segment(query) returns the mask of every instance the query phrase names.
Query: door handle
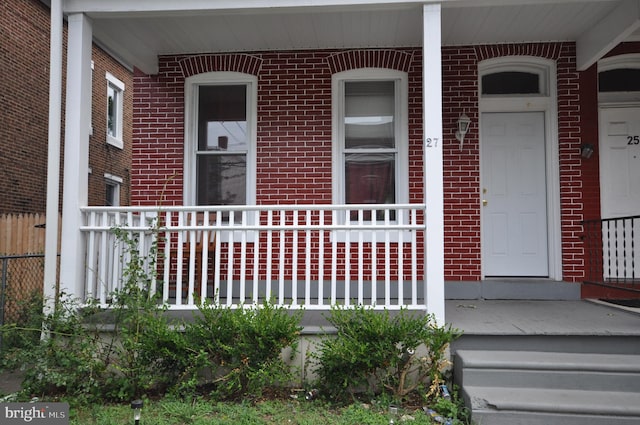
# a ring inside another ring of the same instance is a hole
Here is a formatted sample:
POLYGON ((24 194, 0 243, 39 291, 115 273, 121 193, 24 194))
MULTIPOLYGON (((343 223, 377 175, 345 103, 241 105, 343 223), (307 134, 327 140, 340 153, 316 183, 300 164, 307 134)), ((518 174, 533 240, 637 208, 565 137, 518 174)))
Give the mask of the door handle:
POLYGON ((488 202, 486 199, 483 199, 482 201, 482 205, 485 206, 487 206, 488 202))

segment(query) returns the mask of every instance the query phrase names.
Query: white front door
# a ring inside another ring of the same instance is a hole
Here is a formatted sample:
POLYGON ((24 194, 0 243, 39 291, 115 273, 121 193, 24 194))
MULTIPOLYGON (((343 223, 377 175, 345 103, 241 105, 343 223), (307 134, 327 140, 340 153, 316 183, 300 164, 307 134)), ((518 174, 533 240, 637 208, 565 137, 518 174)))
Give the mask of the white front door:
POLYGON ((602 218, 613 218, 640 214, 640 107, 632 108, 602 108, 600 114, 600 165, 601 187, 601 202, 602 218))
MULTIPOLYGON (((640 107, 629 107, 627 108, 602 108, 600 112, 599 135, 601 198, 601 216, 605 219, 640 215, 640 107)), ((607 222, 603 224, 603 261, 605 278, 631 278, 638 272, 630 265, 637 264, 638 246, 640 248, 640 232, 638 228, 640 220, 636 219, 633 223, 629 221, 621 222, 607 222)))
POLYGON ((481 122, 482 226, 483 274, 487 277, 549 277, 545 147, 544 112, 529 112, 524 113, 483 113, 481 122))

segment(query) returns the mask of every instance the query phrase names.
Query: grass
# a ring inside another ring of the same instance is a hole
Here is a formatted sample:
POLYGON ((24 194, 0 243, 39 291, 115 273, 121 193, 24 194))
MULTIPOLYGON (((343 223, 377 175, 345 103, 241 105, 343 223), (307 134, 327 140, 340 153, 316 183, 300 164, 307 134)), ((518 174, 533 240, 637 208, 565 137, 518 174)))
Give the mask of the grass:
MULTIPOLYGON (((224 424, 245 425, 281 424, 302 425, 332 424, 339 425, 388 425, 390 418, 386 409, 364 404, 354 404, 343 407, 336 407, 319 400, 309 401, 303 400, 272 400, 255 403, 216 403, 205 401, 198 401, 191 403, 166 400, 146 401, 142 413, 140 425, 220 425, 224 424)), ((93 405, 80 408, 72 408, 70 425, 116 425, 133 424, 133 414, 129 405, 93 405)), ((398 416, 408 415, 415 419, 408 422, 414 425, 423 425, 432 423, 422 410, 401 410, 398 416)), ((400 423, 401 419, 397 416, 394 423, 400 423)))

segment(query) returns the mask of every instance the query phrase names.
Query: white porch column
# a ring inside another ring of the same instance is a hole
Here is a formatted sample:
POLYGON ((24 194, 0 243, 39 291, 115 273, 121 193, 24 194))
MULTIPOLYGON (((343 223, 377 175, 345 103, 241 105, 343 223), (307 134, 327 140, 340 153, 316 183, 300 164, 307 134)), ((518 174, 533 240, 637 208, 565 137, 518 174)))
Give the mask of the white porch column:
POLYGON ((50 59, 48 146, 47 184, 46 216, 45 261, 43 291, 47 312, 51 311, 57 295, 57 261, 59 216, 59 192, 61 137, 62 79, 63 57, 63 17, 61 0, 53 0, 51 4, 50 59))
POLYGON ((66 100, 64 166, 63 183, 63 204, 60 270, 60 289, 68 294, 82 299, 84 295, 84 247, 79 229, 81 222, 80 207, 88 205, 88 149, 91 120, 91 76, 92 26, 88 17, 83 14, 72 14, 68 18, 67 83, 66 100))
POLYGON ((425 264, 426 268, 425 277, 425 292, 427 300, 427 311, 435 316, 437 323, 442 326, 445 322, 444 291, 444 223, 443 200, 442 108, 441 34, 441 4, 425 4, 423 8, 423 88, 424 140, 424 188, 426 209, 425 213, 426 231, 425 264))

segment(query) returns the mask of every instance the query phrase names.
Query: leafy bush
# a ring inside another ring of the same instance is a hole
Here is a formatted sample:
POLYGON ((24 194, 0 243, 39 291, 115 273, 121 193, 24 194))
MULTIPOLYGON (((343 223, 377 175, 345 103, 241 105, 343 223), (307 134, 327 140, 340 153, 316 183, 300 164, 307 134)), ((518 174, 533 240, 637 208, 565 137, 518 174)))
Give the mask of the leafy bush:
POLYGON ((325 393, 336 399, 344 399, 348 396, 355 397, 356 393, 364 392, 385 394, 395 400, 400 401, 419 388, 429 388, 432 395, 437 394, 438 385, 443 382, 442 373, 449 363, 445 353, 449 343, 459 335, 458 331, 446 326, 436 326, 432 315, 412 314, 403 309, 397 315, 392 315, 386 310, 381 312, 362 306, 351 308, 334 307, 327 320, 337 329, 337 335, 327 335, 321 341, 315 357, 317 362, 316 372, 321 386, 325 393))
POLYGON ((192 324, 187 325, 185 332, 191 345, 199 351, 192 359, 199 369, 206 368, 210 369, 212 377, 209 383, 216 398, 229 398, 244 395, 259 396, 264 388, 282 385, 291 382, 293 376, 290 368, 281 357, 284 349, 291 346, 293 355, 297 347, 302 311, 291 313, 284 307, 277 307, 266 301, 261 307, 233 309, 216 305, 206 304, 199 308, 200 316, 197 316, 192 324))

